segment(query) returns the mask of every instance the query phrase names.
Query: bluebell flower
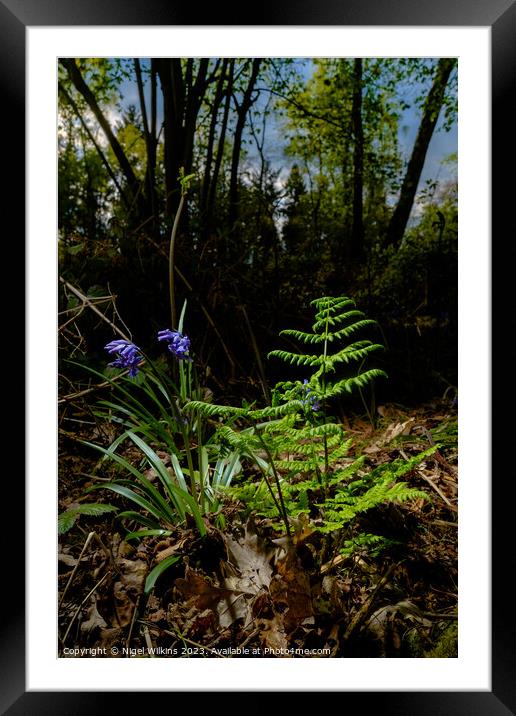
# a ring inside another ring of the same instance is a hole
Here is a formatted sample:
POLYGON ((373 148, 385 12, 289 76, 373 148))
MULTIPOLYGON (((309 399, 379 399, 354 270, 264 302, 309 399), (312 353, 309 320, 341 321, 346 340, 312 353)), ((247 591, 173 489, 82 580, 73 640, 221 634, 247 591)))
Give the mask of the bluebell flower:
POLYGON ((167 343, 168 350, 179 359, 189 361, 193 360, 188 355, 190 348, 190 339, 186 336, 182 335, 179 331, 167 329, 165 329, 158 332, 158 341, 166 341, 167 343))
POLYGON ((310 408, 314 412, 318 412, 321 408, 320 402, 318 401, 317 397, 309 386, 309 380, 305 379, 302 386, 304 393, 304 397, 302 400, 303 406, 310 408))
POLYGON ((138 347, 131 342, 124 339, 120 339, 109 342, 104 348, 111 354, 116 354, 117 356, 115 361, 107 365, 118 368, 129 368, 129 376, 133 378, 138 374, 138 366, 142 360, 142 356, 138 347))

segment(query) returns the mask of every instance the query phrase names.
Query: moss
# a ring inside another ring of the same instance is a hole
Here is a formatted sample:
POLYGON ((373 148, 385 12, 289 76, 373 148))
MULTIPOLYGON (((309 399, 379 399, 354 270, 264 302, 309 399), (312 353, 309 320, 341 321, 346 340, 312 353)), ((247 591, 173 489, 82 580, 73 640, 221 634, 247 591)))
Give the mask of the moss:
POLYGON ((454 621, 443 630, 435 646, 424 655, 428 658, 458 658, 458 624, 454 621))

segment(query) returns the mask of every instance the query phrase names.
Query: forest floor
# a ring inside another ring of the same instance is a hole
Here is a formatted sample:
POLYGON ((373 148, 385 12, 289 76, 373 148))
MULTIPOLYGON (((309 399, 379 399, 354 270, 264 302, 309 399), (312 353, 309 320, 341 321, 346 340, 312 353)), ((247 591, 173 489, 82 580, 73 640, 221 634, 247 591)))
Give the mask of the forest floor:
MULTIPOLYGON (((227 498, 222 509, 227 527, 222 531, 207 517, 207 536, 186 525, 170 537, 146 537, 136 546, 125 541, 115 516, 80 517, 71 529, 58 539, 59 656, 228 658, 295 657, 456 657, 458 608, 457 529, 458 482, 457 465, 457 414, 447 401, 437 400, 413 410, 396 405, 379 406, 376 427, 364 419, 348 418, 344 424, 356 455, 364 453, 370 466, 413 456, 437 442, 440 448, 403 479, 428 494, 431 500, 417 499, 376 509, 367 519, 373 519, 375 529, 390 539, 390 548, 377 554, 365 551, 349 556, 324 552, 324 536, 301 523, 290 544, 278 537, 268 519, 245 517, 242 505, 227 498), (156 564, 174 555, 179 558, 161 575, 149 595, 143 594, 146 577, 156 564)), ((60 430, 59 489, 59 513, 75 504, 94 479, 96 459, 76 439, 99 440, 99 430, 109 432, 111 425, 96 425, 81 408, 67 407, 67 415, 79 431, 60 430)))

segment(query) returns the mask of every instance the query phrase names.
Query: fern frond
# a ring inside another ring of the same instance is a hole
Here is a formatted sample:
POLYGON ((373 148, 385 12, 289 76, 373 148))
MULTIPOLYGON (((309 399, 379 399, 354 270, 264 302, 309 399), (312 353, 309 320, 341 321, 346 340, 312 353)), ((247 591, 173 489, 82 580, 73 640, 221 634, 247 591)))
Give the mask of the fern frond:
POLYGON ((386 373, 379 369, 371 369, 356 376, 344 379, 335 383, 327 388, 325 397, 329 399, 342 395, 346 393, 351 393, 354 388, 363 388, 373 381, 373 379, 379 377, 387 377, 386 373))
POLYGON ((244 431, 237 431, 228 425, 224 425, 217 429, 217 436, 220 441, 227 444, 242 455, 250 455, 260 448, 260 444, 255 434, 244 431))
POLYGON ((183 410, 187 412, 193 412, 197 411, 202 417, 212 417, 219 416, 224 418, 245 416, 249 413, 248 409, 214 404, 201 401, 190 401, 184 405, 183 410))
POLYGON ((319 365, 321 361, 321 356, 315 355, 307 355, 289 352, 282 350, 274 350, 268 353, 268 358, 277 357, 286 362, 292 365, 305 366, 310 366, 319 365))
POLYGON ((341 469, 334 472, 332 478, 328 482, 328 486, 334 486, 344 482, 348 478, 354 476, 363 465, 365 461, 366 457, 364 456, 360 456, 350 464, 344 468, 341 469))
POLYGON ((348 322, 352 319, 360 319, 364 317, 364 313, 358 309, 354 309, 343 313, 339 313, 334 315, 326 314, 319 314, 316 316, 316 320, 311 329, 316 332, 320 332, 321 329, 325 329, 325 333, 328 333, 328 327, 341 326, 343 323, 348 322))
POLYGON ((346 338, 353 333, 369 325, 377 325, 375 321, 371 319, 365 319, 358 321, 328 335, 328 340, 332 341, 341 339, 346 338))
POLYGON ((296 427, 292 424, 285 422, 280 425, 270 423, 264 429, 263 434, 279 432, 287 439, 293 442, 307 441, 315 439, 319 439, 336 435, 342 436, 345 434, 342 426, 334 423, 325 423, 318 425, 305 424, 300 427, 296 427))
POLYGON ((349 345, 337 352, 326 356, 324 364, 326 368, 332 368, 336 365, 342 363, 348 364, 353 361, 361 360, 367 356, 370 353, 383 348, 380 344, 374 344, 368 340, 362 340, 349 345))
POLYGON ((293 337, 302 342, 307 344, 320 343, 324 342, 325 338, 324 334, 312 333, 308 333, 294 329, 286 329, 281 331, 279 335, 284 335, 293 337))
POLYGON ((316 307, 320 311, 335 312, 347 306, 354 306, 356 305, 354 300, 348 297, 343 296, 341 297, 322 297, 311 301, 310 304, 316 307))
POLYGON ((303 402, 299 400, 292 400, 282 405, 271 406, 261 409, 249 411, 247 414, 250 418, 257 420, 261 420, 265 418, 275 418, 291 414, 295 414, 303 411, 304 407, 303 402))

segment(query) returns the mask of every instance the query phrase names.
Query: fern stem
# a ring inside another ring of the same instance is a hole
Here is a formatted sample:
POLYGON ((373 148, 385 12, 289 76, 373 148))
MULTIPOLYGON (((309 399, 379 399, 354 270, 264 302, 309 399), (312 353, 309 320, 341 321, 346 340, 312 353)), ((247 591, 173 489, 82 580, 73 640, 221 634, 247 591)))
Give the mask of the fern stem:
MULTIPOLYGON (((255 460, 256 463, 268 488, 275 506, 282 519, 283 517, 280 505, 275 495, 266 473, 264 469, 260 466, 258 462, 255 460)), ((255 494, 259 491, 257 490, 255 494)))
POLYGON ((279 510, 281 516, 285 525, 287 535, 290 539, 291 535, 287 512, 285 506, 279 478, 271 453, 260 432, 256 424, 255 427, 255 432, 268 458, 274 477, 278 491, 278 496, 281 508, 279 510))
MULTIPOLYGON (((329 315, 329 311, 327 311, 326 317, 323 359, 322 386, 323 400, 324 422, 327 422, 326 402, 325 398, 326 390, 326 365, 328 341, 328 333, 329 323, 328 319, 329 315)), ((325 459, 325 478, 329 471, 329 463, 327 439, 326 433, 324 433, 323 440, 325 459)), ((323 487, 325 493, 326 495, 326 478, 323 487)))

